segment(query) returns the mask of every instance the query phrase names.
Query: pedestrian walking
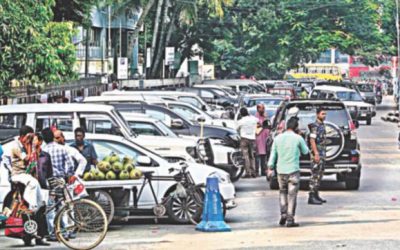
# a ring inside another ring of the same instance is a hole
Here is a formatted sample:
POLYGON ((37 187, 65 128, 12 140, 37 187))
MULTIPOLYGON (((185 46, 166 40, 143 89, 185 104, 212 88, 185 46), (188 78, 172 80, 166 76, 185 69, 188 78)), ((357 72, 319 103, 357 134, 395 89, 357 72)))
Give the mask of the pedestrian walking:
POLYGON ((265 122, 268 122, 268 118, 266 114, 264 105, 262 104, 258 104, 257 107, 257 111, 256 115, 255 115, 258 120, 256 134, 256 174, 259 175, 261 169, 261 175, 265 175, 266 167, 267 142, 267 139, 270 133, 270 132, 269 128, 265 126, 265 122))
POLYGON ((92 144, 86 140, 85 139, 85 132, 82 128, 78 127, 79 128, 76 128, 74 132, 75 136, 75 140, 71 145, 71 147, 76 148, 85 158, 87 162, 85 170, 85 172, 90 170, 91 166, 92 165, 96 165, 98 162, 97 157, 98 159, 97 154, 92 144))
POLYGON ((257 177, 255 170, 255 166, 254 147, 256 136, 256 131, 258 119, 252 116, 250 116, 247 109, 243 107, 240 110, 241 119, 238 122, 237 129, 241 138, 240 142, 240 146, 245 162, 245 167, 246 173, 244 177, 245 178, 257 177))
POLYGON ((310 132, 310 146, 312 153, 312 157, 311 176, 310 180, 309 185, 310 190, 308 203, 312 205, 320 205, 326 202, 326 200, 322 199, 319 194, 319 190, 322 178, 323 178, 325 165, 326 155, 326 130, 324 122, 326 118, 326 111, 319 108, 316 112, 316 121, 308 125, 310 132))
POLYGON ((287 128, 285 132, 279 135, 274 139, 268 164, 268 177, 271 178, 276 169, 280 192, 280 207, 281 217, 279 223, 282 226, 286 225, 288 227, 297 227, 300 225, 295 222, 294 216, 295 216, 297 201, 297 196, 300 184, 300 155, 308 154, 309 150, 303 138, 294 132, 298 127, 298 117, 291 117, 288 121, 286 126, 287 128))

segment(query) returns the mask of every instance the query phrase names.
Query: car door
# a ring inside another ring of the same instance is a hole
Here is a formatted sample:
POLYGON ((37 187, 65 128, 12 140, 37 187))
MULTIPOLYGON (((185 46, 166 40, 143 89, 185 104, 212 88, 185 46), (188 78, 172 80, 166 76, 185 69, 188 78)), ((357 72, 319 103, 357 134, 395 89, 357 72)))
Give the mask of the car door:
POLYGON ((44 113, 36 113, 35 117, 34 126, 35 131, 39 132, 46 128, 56 129, 60 130, 64 132, 73 132, 74 130, 74 113, 72 112, 48 112, 44 113))
MULTIPOLYGON (((128 156, 134 159, 134 161, 140 156, 146 156, 141 151, 124 142, 124 141, 121 137, 121 141, 108 140, 104 139, 92 140, 93 145, 100 159, 102 159, 108 155, 114 153, 118 155, 121 160, 123 157, 128 156)), ((152 207, 155 203, 151 190, 149 185, 146 185, 140 198, 139 203, 140 206, 152 207)), ((159 170, 159 165, 158 167, 155 161, 152 166, 140 166, 135 163, 135 167, 143 171, 154 171, 153 175, 157 177, 159 170)), ((159 186, 159 182, 153 180, 153 187, 156 195, 158 198, 159 186)), ((140 180, 134 180, 131 182, 137 183, 139 190, 141 186, 143 181, 141 178, 140 180)))

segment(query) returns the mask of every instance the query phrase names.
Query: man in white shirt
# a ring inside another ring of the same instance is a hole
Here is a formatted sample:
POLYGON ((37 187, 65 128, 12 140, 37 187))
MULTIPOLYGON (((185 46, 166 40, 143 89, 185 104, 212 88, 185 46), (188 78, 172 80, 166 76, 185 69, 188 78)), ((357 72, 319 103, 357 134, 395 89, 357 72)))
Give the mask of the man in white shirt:
POLYGON ((87 164, 87 162, 84 156, 76 149, 70 146, 65 144, 65 138, 63 132, 59 130, 55 130, 57 131, 54 131, 54 141, 61 145, 64 145, 68 153, 74 162, 75 168, 75 176, 77 176, 82 177, 87 164))
POLYGON ((241 119, 237 122, 237 129, 241 138, 240 145, 244 160, 245 160, 245 165, 246 173, 244 177, 245 178, 257 177, 257 174, 255 170, 255 164, 254 149, 256 136, 256 132, 258 120, 256 117, 250 116, 247 109, 243 107, 240 110, 241 119))

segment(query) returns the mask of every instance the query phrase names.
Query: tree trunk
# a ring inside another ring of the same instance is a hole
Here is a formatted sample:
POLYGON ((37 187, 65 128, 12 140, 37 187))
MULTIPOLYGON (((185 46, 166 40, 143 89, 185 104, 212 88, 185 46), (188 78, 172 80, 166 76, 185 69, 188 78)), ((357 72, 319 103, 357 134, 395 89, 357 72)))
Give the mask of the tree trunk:
MULTIPOLYGON (((164 54, 163 52, 165 47, 164 44, 166 33, 166 28, 167 24, 166 20, 168 17, 168 0, 164 3, 163 15, 161 20, 162 20, 161 32, 159 37, 157 38, 158 42, 156 52, 153 57, 152 63, 153 67, 151 69, 151 76, 154 78, 159 68, 161 59, 162 58, 164 54)), ((166 67, 163 65, 161 65, 161 67, 166 67)))
MULTIPOLYGON (((159 24, 161 20, 161 16, 162 8, 164 1, 165 0, 158 0, 156 14, 154 26, 153 33, 151 49, 151 59, 152 63, 154 60, 152 59, 154 59, 156 47, 158 35, 159 24)), ((151 65, 151 69, 153 72, 153 65, 151 65)))
POLYGON ((140 30, 150 10, 153 6, 155 2, 155 0, 149 0, 145 7, 143 9, 142 14, 141 14, 139 19, 136 25, 133 35, 133 41, 134 39, 133 45, 136 41, 137 38, 138 40, 140 30))
MULTIPOLYGON (((176 16, 176 12, 174 16, 173 16, 169 26, 168 29, 166 36, 164 40, 166 42, 160 43, 158 50, 158 53, 155 59, 154 65, 157 69, 159 65, 163 56, 162 50, 163 52, 167 46, 168 46, 172 36, 172 34, 176 27, 175 26, 175 19, 177 15, 176 16)), ((154 76, 157 72, 158 71, 153 71, 154 76)), ((162 66, 164 66, 163 64, 162 66)), ((165 31, 164 32, 165 34, 165 31)))

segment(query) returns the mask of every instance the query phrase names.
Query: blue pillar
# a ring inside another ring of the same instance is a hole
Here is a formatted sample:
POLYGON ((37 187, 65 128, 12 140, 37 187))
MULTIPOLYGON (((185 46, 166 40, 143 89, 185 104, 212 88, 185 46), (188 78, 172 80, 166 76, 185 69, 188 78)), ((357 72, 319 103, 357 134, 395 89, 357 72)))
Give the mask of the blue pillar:
POLYGON ((139 37, 138 37, 135 42, 134 45, 132 52, 132 56, 131 71, 131 76, 138 72, 138 62, 139 46, 139 42, 138 44, 139 37))

